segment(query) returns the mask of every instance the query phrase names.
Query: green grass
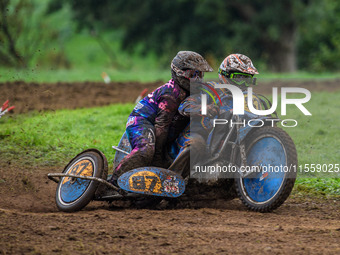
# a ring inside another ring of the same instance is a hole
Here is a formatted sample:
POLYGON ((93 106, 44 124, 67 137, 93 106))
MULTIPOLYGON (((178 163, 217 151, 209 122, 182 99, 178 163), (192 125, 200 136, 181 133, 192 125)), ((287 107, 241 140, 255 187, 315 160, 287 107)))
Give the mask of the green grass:
POLYGON ((7 68, 3 67, 0 70, 0 82, 13 81, 40 82, 63 82, 86 81, 103 81, 101 76, 102 72, 106 72, 110 77, 112 81, 131 81, 150 82, 159 80, 166 81, 170 79, 170 58, 169 64, 165 66, 161 64, 159 59, 152 53, 142 55, 137 44, 133 52, 128 52, 121 50, 121 34, 118 30, 110 33, 105 33, 101 35, 102 39, 106 42, 109 52, 105 52, 98 42, 98 40, 85 31, 76 34, 70 31, 66 43, 61 48, 58 41, 52 42, 36 56, 30 68, 24 69, 7 68))
MULTIPOLYGON (((303 104, 306 108, 313 116, 305 116, 295 105, 287 105, 287 116, 279 116, 283 119, 294 119, 298 121, 298 126, 293 128, 285 128, 280 125, 292 138, 297 148, 299 163, 304 170, 304 164, 340 164, 340 142, 339 138, 340 128, 340 121, 339 117, 340 105, 340 92, 328 93, 330 92, 312 92, 310 102, 303 104)), ((306 176, 322 176, 322 174, 310 173, 304 175, 306 176)), ((335 174, 335 173, 330 176, 328 172, 326 177, 339 176, 339 173, 335 174)), ((292 95, 288 98, 297 98, 302 95, 292 95)), ((281 110, 279 104, 278 111, 279 115, 281 110)))
MULTIPOLYGON (((0 73, 0 82, 15 81, 36 82, 40 83, 49 82, 102 81, 103 81, 101 76, 102 72, 106 72, 110 77, 112 81, 130 81, 151 82, 160 80, 165 82, 171 78, 170 69, 142 68, 143 63, 141 62, 136 66, 129 68, 114 68, 107 65, 79 66, 70 69, 56 68, 52 67, 48 68, 40 68, 38 67, 30 69, 21 69, 1 68, 0 73)), ((292 80, 323 80, 340 78, 340 73, 330 73, 316 74, 299 72, 297 73, 287 74, 267 73, 261 74, 257 76, 260 81, 269 81, 277 79, 292 80)), ((204 78, 207 80, 217 80, 218 76, 216 72, 206 73, 204 78)))
POLYGON ((25 115, 19 115, 12 118, 5 117, 0 120, 0 151, 1 159, 14 161, 18 164, 57 165, 63 164, 84 149, 94 147, 104 152, 107 156, 108 160, 112 161, 114 153, 111 145, 117 145, 124 131, 127 118, 134 105, 126 104, 128 105, 113 105, 105 107, 87 109, 69 110, 59 110, 54 112, 36 113, 32 113, 25 115))
POLYGON ((169 70, 147 70, 143 71, 139 70, 118 70, 110 68, 100 67, 95 67, 91 68, 78 68, 69 70, 65 69, 56 69, 44 70, 36 69, 28 70, 2 69, 0 71, 0 82, 15 81, 36 82, 40 83, 49 82, 71 82, 94 81, 103 81, 101 76, 102 72, 106 72, 108 74, 112 81, 120 81, 118 82, 128 81, 151 82, 160 80, 163 81, 168 81, 171 77, 169 70))
POLYGON ((340 178, 298 178, 295 183, 294 190, 295 193, 299 193, 306 194, 314 196, 329 196, 340 197, 340 178))
POLYGON ((300 80, 320 80, 335 79, 339 79, 340 77, 340 73, 313 73, 301 71, 298 72, 292 73, 273 73, 263 72, 265 73, 259 72, 261 73, 255 76, 259 78, 259 79, 270 80, 279 79, 300 80))

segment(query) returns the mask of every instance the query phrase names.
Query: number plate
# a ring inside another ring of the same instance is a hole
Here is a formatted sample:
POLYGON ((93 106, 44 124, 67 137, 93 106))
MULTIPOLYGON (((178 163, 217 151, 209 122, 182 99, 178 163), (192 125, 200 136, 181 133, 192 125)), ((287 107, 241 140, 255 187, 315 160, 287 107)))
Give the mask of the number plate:
POLYGON ((177 197, 183 194, 185 189, 185 185, 184 181, 181 176, 169 170, 160 168, 150 167, 142 167, 130 171, 120 176, 118 180, 118 184, 122 189, 136 193, 151 195, 170 197, 177 197))
MULTIPOLYGON (((87 159, 84 159, 79 161, 74 165, 71 167, 73 168, 66 173, 70 174, 87 176, 93 176, 93 166, 91 161, 87 159)), ((71 178, 73 177, 65 177, 63 181, 63 184, 73 179, 71 178)))

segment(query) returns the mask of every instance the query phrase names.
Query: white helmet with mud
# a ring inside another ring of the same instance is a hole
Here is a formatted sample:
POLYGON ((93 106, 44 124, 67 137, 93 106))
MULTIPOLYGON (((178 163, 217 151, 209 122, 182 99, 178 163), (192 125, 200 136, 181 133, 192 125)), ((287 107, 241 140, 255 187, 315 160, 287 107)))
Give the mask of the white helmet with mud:
POLYGON ((226 57, 222 62, 218 70, 220 82, 233 84, 241 86, 241 85, 248 86, 252 84, 255 85, 257 79, 252 77, 256 74, 259 74, 257 70, 254 66, 250 58, 242 54, 236 54, 232 54, 226 57))
POLYGON ((179 51, 172 61, 171 64, 171 69, 172 77, 176 83, 183 88, 189 91, 190 89, 190 79, 198 80, 203 79, 204 72, 212 72, 213 70, 206 60, 199 54, 195 52, 191 51, 179 51))

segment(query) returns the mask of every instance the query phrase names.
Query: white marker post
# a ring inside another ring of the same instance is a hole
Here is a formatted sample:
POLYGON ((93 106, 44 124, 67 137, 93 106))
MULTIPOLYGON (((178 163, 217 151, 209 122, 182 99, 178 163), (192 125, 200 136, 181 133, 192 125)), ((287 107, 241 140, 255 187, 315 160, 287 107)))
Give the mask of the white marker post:
POLYGON ((102 72, 102 74, 101 75, 105 83, 107 84, 111 82, 111 80, 107 73, 106 72, 102 72))

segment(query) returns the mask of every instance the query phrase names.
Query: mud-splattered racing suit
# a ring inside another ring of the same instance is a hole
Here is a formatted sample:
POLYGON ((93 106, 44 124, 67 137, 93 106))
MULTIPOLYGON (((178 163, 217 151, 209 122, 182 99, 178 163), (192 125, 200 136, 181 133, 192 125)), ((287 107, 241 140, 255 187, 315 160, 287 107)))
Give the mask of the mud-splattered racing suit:
MULTIPOLYGON (((232 94, 228 90, 219 88, 213 89, 218 83, 214 82, 207 82, 201 93, 191 95, 184 100, 180 105, 178 110, 181 115, 188 117, 190 117, 190 124, 182 132, 176 142, 176 146, 172 147, 171 154, 178 154, 175 163, 171 165, 170 169, 180 173, 185 172, 189 167, 188 163, 189 159, 192 164, 198 163, 204 153, 207 153, 207 140, 209 135, 213 128, 212 120, 223 110, 223 114, 222 119, 228 119, 232 118, 233 100, 232 94), (202 94, 207 94, 207 114, 202 116, 201 112, 202 104, 201 98, 202 94)), ((220 141, 219 136, 223 133, 219 131, 220 127, 211 138, 211 151, 215 151, 218 147, 220 141)), ((253 104, 256 109, 262 110, 260 99, 253 93, 253 104)), ((245 111, 249 111, 247 100, 246 98, 244 102, 245 111)), ((226 125, 222 127, 224 132, 227 132, 228 126, 226 125)), ((247 92, 243 90, 245 97, 248 97, 247 92)))
MULTIPOLYGON (((172 147, 172 154, 178 154, 175 162, 171 165, 170 169, 185 175, 189 173, 185 171, 189 169, 189 158, 191 162, 197 162, 206 151, 206 141, 210 132, 213 128, 212 123, 212 119, 219 114, 219 107, 215 105, 213 100, 208 96, 207 115, 203 116, 201 113, 201 97, 202 93, 198 93, 189 96, 181 103, 178 109, 179 113, 183 116, 190 118, 190 123, 181 133, 176 141, 177 145, 172 147)), ((226 92, 219 89, 218 94, 221 96, 229 95, 226 92)), ((209 87, 213 86, 215 83, 208 82, 209 87)), ((207 86, 206 90, 211 94, 213 93, 207 86)))
POLYGON ((157 166, 164 166, 164 147, 168 139, 170 126, 172 125, 171 129, 177 131, 176 124, 172 119, 177 119, 175 115, 179 115, 178 108, 180 104, 189 94, 189 92, 181 87, 172 79, 170 81, 155 90, 143 99, 137 104, 128 118, 126 126, 126 132, 132 148, 131 153, 124 158, 117 167, 114 175, 118 176, 125 172, 135 168, 152 165, 157 166))
POLYGON ((126 127, 126 133, 132 148, 131 153, 124 158, 116 168, 114 173, 110 181, 114 184, 118 176, 130 170, 140 167, 154 165, 152 166, 168 167, 170 164, 165 156, 165 145, 177 136, 181 130, 185 127, 182 120, 188 121, 178 113, 178 108, 181 102, 189 95, 190 87, 190 79, 196 80, 202 78, 204 72, 209 72, 213 71, 206 60, 198 53, 190 51, 179 51, 171 63, 171 74, 172 78, 169 82, 155 90, 138 103, 130 115, 126 127))

